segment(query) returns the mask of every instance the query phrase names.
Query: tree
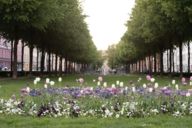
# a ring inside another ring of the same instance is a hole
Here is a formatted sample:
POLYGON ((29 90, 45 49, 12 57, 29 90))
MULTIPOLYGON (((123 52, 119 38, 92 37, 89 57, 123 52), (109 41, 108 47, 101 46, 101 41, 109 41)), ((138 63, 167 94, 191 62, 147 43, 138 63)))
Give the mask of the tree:
POLYGON ((59 13, 58 4, 57 0, 32 0, 28 1, 20 0, 16 1, 10 0, 0 0, 0 33, 4 38, 15 41, 14 42, 14 53, 13 72, 13 78, 17 78, 17 46, 20 39, 22 39, 24 33, 31 27, 41 30, 42 30, 46 27, 48 23, 55 19, 56 15, 57 17, 59 13))

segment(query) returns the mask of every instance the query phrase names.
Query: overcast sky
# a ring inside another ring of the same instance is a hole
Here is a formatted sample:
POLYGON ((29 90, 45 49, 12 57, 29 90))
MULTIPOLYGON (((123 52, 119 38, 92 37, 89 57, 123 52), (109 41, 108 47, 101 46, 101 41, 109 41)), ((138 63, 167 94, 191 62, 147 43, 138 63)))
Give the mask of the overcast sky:
POLYGON ((83 9, 85 14, 89 16, 85 19, 89 27, 90 32, 94 42, 99 50, 105 50, 109 47, 108 46, 114 43, 118 43, 120 39, 123 35, 126 30, 125 24, 128 19, 132 9, 134 6, 135 0, 81 0, 82 6, 83 9))

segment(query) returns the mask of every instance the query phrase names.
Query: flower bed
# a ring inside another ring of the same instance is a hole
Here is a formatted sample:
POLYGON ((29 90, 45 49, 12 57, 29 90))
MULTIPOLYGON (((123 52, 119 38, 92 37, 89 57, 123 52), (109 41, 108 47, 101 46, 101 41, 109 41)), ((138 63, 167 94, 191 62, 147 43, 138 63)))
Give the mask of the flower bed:
MULTIPOLYGON (((135 84, 131 84, 126 86, 121 82, 118 81, 114 84, 109 87, 105 82, 99 81, 99 85, 96 87, 63 87, 63 88, 54 86, 54 82, 47 79, 43 88, 36 89, 25 88, 21 90, 22 96, 20 99, 16 99, 14 96, 8 100, 0 99, 0 113, 3 114, 14 115, 12 114, 25 115, 35 116, 42 117, 40 116, 61 117, 101 117, 105 118, 110 117, 116 118, 123 117, 143 117, 160 114, 167 114, 175 116, 183 116, 192 114, 192 99, 190 90, 182 90, 175 84, 175 80, 171 83, 175 85, 172 87, 160 87, 156 82, 155 84, 155 79, 150 79, 147 75, 147 79, 149 79, 149 83, 142 86, 132 86, 135 84), (103 83, 103 86, 100 84, 103 83)), ((41 79, 37 78, 34 83, 36 85, 41 79)), ((60 77, 58 81, 63 81, 60 77)), ((83 85, 83 83, 80 84, 83 85)))

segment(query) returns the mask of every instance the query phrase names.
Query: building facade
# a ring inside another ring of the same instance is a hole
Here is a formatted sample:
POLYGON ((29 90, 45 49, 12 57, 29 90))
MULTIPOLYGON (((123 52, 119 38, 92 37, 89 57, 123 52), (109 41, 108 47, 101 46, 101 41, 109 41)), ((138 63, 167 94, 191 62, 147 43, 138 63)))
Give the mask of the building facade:
POLYGON ((0 38, 0 70, 10 70, 11 68, 11 49, 10 44, 6 42, 6 40, 0 38))
MULTIPOLYGON (((0 38, 0 68, 1 72, 3 70, 9 70, 7 71, 11 70, 11 42, 4 40, 6 39, 0 38)), ((29 48, 30 47, 26 46, 24 48, 24 63, 23 67, 24 71, 29 71, 29 48)), ((21 40, 18 44, 17 61, 18 61, 17 66, 18 71, 21 71, 22 65, 21 67, 22 63, 22 45, 21 40)), ((38 49, 34 48, 33 57, 33 71, 36 71, 37 70, 37 50, 38 49)), ((40 62, 40 56, 38 61, 40 62)), ((40 65, 40 64, 38 65, 39 67, 40 65)))

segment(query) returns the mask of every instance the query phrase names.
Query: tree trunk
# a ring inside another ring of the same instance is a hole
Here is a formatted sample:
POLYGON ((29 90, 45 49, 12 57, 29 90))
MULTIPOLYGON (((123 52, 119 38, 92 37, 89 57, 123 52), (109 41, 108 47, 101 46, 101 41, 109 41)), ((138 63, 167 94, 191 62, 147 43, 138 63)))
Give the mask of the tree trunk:
POLYGON ((132 70, 132 74, 134 71, 134 66, 133 61, 131 65, 132 70))
POLYGON ((139 73, 141 73, 141 63, 139 59, 139 73))
MULTIPOLYGON (((70 65, 70 61, 67 61, 67 69, 69 70, 67 70, 69 74, 71 72, 70 69, 71 71, 70 67, 71 69, 70 65)), ((85 65, 84 64, 84 66, 85 66, 85 65)))
POLYGON ((127 73, 130 73, 130 63, 128 63, 127 66, 128 66, 127 73))
POLYGON ((30 46, 29 49, 29 60, 30 58, 29 67, 29 74, 32 75, 33 61, 33 46, 30 46))
POLYGON ((190 73, 190 41, 188 41, 188 73, 190 73))
POLYGON ((183 65, 182 60, 183 62, 182 51, 182 42, 180 42, 179 45, 179 55, 180 69, 180 74, 182 77, 183 73, 183 65))
POLYGON ((13 65, 13 76, 12 74, 13 79, 16 79, 17 77, 17 48, 19 40, 17 38, 14 43, 14 49, 13 54, 14 52, 14 56, 13 60, 14 58, 13 65))
POLYGON ((144 63, 144 71, 146 74, 147 70, 147 63, 146 58, 145 56, 144 63))
POLYGON ((37 47, 37 54, 36 67, 37 72, 39 69, 39 51, 37 47))
POLYGON ((51 69, 51 52, 49 50, 48 57, 48 67, 47 70, 48 68, 48 73, 50 73, 51 69))
POLYGON ((161 51, 160 56, 160 72, 162 75, 164 71, 163 58, 163 51, 161 51))
POLYGON ((45 51, 46 50, 42 49, 41 62, 41 73, 45 72, 44 71, 45 61, 45 51))
POLYGON ((59 72, 61 76, 62 73, 62 57, 60 57, 59 60, 59 72))
POLYGON ((157 54, 155 52, 154 57, 154 73, 158 72, 157 71, 157 54))
POLYGON ((151 72, 151 56, 149 56, 149 74, 152 75, 151 72))
POLYGON ((68 73, 71 73, 71 61, 68 61, 68 73))
POLYGON ((169 72, 171 75, 172 69, 172 48, 170 48, 169 55, 169 72))
POLYGON ((10 63, 11 73, 13 70, 13 58, 14 60, 13 55, 13 50, 14 52, 13 47, 14 42, 12 40, 11 42, 11 65, 10 63))
POLYGON ((25 45, 23 41, 22 43, 22 49, 21 53, 22 51, 21 58, 21 70, 24 71, 24 49, 25 45))
POLYGON ((68 72, 67 59, 66 57, 65 59, 65 71, 66 75, 68 72))
POLYGON ((134 62, 132 62, 132 73, 134 73, 134 62))
POLYGON ((143 58, 142 60, 142 73, 144 73, 144 62, 145 62, 143 58))
POLYGON ((56 53, 55 64, 55 72, 57 72, 57 65, 58 57, 56 53))
POLYGON ((141 61, 141 73, 143 73, 143 58, 141 61))

